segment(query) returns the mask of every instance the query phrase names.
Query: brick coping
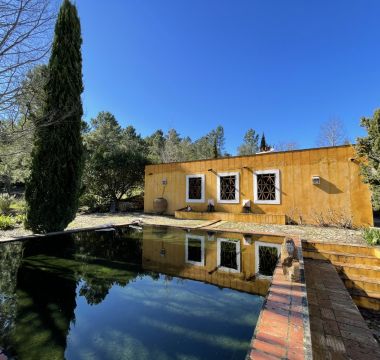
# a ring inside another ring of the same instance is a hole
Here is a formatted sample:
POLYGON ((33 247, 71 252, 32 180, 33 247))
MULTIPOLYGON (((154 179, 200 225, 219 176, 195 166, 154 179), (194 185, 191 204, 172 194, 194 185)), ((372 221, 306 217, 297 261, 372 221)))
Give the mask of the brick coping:
POLYGON ((300 282, 289 281, 284 275, 279 261, 274 272, 271 285, 269 289, 260 314, 251 343, 251 346, 247 353, 246 360, 255 359, 269 359, 267 360, 284 359, 294 360, 303 359, 312 359, 312 351, 309 312, 305 279, 304 263, 302 253, 302 249, 300 237, 292 237, 298 250, 300 266, 300 282))

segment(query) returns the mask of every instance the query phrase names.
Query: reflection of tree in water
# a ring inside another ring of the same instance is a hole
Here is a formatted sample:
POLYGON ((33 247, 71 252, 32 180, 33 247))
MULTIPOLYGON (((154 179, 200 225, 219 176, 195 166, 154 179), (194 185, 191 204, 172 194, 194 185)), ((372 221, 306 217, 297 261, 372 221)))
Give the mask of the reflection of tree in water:
POLYGON ((64 256, 68 256, 72 249, 73 244, 69 236, 28 240, 23 243, 23 259, 17 275, 17 306, 16 325, 12 331, 7 342, 7 351, 19 359, 63 359, 71 322, 74 322, 76 302, 76 281, 69 268, 64 268, 65 261, 64 256))
POLYGON ((14 326, 17 307, 16 289, 17 279, 17 273, 21 262, 22 254, 22 244, 19 242, 13 242, 9 243, 5 243, 1 245, 0 258, 0 337, 0 341, 3 342, 3 339, 7 336, 14 326))
POLYGON ((84 296, 88 304, 93 305, 101 303, 114 285, 125 286, 140 276, 150 275, 154 280, 159 278, 158 273, 146 272, 142 269, 142 233, 129 229, 124 229, 113 232, 93 232, 33 239, 19 243, 0 244, 0 251, 0 319, 1 333, 0 340, 9 353, 20 359, 64 359, 66 344, 71 324, 75 322, 76 294, 84 296))
POLYGON ((80 264, 77 268, 76 274, 78 279, 82 279, 83 283, 79 291, 80 295, 85 296, 88 304, 93 305, 101 303, 105 298, 113 285, 126 286, 129 282, 134 280, 139 273, 142 274, 142 237, 141 233, 127 228, 111 231, 105 231, 86 233, 80 233, 75 235, 75 256, 76 260, 80 260, 80 264))

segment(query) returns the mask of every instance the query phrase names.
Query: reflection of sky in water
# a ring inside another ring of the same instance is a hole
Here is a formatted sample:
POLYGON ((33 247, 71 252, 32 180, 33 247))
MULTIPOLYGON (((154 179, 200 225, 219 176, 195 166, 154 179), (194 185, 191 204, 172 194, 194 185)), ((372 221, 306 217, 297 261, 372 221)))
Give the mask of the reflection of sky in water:
POLYGON ((65 356, 69 359, 226 359, 243 359, 247 351, 257 318, 262 305, 263 297, 220 288, 199 282, 174 278, 168 282, 163 275, 157 281, 145 275, 125 287, 113 286, 104 301, 94 306, 88 305, 86 299, 78 293, 81 283, 77 288, 77 304, 75 312, 75 323, 71 324, 65 356))
MULTIPOLYGON (((227 287, 254 286, 254 280, 244 280, 246 273, 233 276, 224 272, 213 272, 210 279, 210 271, 217 262, 216 242, 205 242, 205 261, 208 267, 185 265, 185 231, 176 229, 159 229, 146 227, 142 234, 125 228, 115 233, 100 233, 88 232, 60 237, 35 239, 14 245, 0 245, 0 268, 3 275, 0 280, 0 296, 4 296, 4 301, 0 303, 0 320, 6 319, 8 325, 0 326, 0 345, 19 360, 107 359, 244 359, 263 301, 262 297, 175 276, 199 278, 201 273, 212 282, 225 283, 227 287), (163 246, 168 250, 165 257, 160 256, 160 251, 163 246), (160 274, 150 270, 155 268, 172 276, 160 274)), ((250 261, 254 258, 253 247, 242 250, 248 252, 246 259, 241 258, 241 264, 250 272, 255 265, 250 261)), ((196 234, 205 234, 198 230, 196 234)))

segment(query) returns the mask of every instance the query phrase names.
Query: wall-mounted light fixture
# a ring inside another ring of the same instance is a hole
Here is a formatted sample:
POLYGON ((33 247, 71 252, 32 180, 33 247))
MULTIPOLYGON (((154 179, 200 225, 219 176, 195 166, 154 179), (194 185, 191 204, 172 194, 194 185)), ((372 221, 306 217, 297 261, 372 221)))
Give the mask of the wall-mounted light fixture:
POLYGON ((214 170, 211 168, 209 169, 207 170, 211 172, 214 170))
POLYGON ((162 185, 167 185, 167 178, 163 178, 162 181, 162 185))
POLYGON ((209 241, 214 241, 215 239, 215 232, 209 231, 207 232, 208 240, 209 241))
POLYGON ((252 243, 252 235, 250 234, 245 234, 243 235, 244 243, 245 246, 253 244, 252 243))
POLYGON ((312 184, 315 185, 320 185, 320 176, 315 176, 317 175, 313 176, 312 177, 312 184))

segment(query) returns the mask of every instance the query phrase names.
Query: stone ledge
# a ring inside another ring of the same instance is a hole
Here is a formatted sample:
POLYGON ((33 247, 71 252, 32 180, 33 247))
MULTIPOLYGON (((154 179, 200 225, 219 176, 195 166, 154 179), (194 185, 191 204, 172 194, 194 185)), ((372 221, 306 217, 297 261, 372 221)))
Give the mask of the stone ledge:
POLYGON ((214 212, 208 212, 188 211, 176 210, 175 213, 175 218, 180 219, 186 219, 209 220, 218 220, 238 222, 244 222, 258 224, 267 224, 286 225, 286 216, 282 214, 265 214, 243 213, 214 212))

